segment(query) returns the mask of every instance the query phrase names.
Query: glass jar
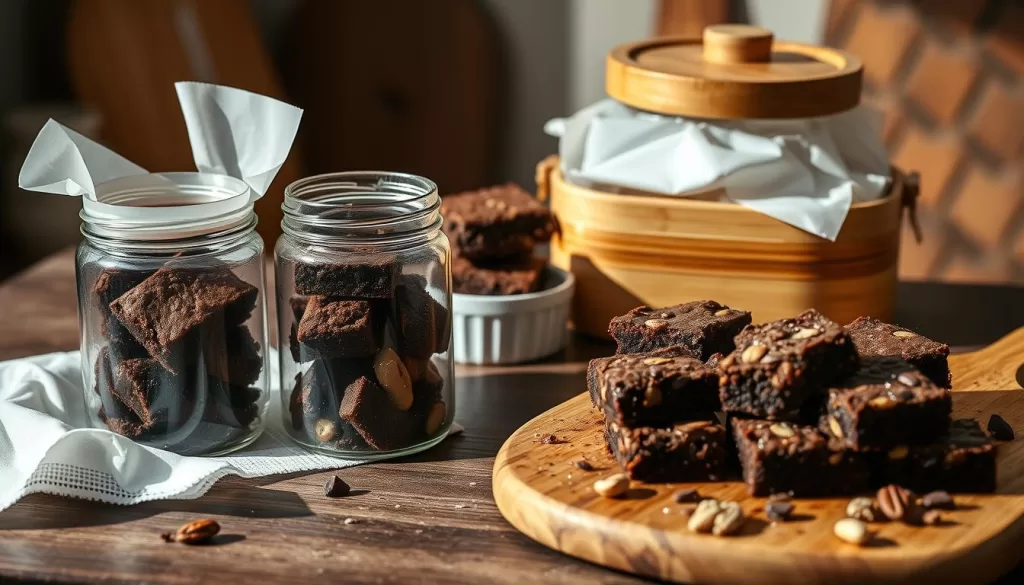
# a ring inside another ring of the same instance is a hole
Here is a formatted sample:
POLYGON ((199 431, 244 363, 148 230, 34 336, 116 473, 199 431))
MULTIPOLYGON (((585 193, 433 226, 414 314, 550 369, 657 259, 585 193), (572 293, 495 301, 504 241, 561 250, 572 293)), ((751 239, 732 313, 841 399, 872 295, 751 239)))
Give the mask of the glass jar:
POLYGON ((83 197, 82 224, 84 239, 78 249, 76 263, 85 400, 94 423, 147 445, 187 455, 218 454, 241 448, 256 439, 264 427, 268 402, 267 384, 263 241, 254 230, 257 222, 247 183, 227 176, 196 173, 162 173, 123 178, 99 185, 96 200, 83 197))
POLYGON ((275 251, 278 321, 281 338, 280 365, 284 423, 292 437, 304 446, 352 458, 376 459, 418 452, 440 442, 448 432, 455 411, 452 367, 449 357, 451 341, 451 283, 449 242, 441 230, 440 199, 435 185, 427 179, 406 174, 374 172, 347 172, 308 177, 285 188, 283 232, 275 251))

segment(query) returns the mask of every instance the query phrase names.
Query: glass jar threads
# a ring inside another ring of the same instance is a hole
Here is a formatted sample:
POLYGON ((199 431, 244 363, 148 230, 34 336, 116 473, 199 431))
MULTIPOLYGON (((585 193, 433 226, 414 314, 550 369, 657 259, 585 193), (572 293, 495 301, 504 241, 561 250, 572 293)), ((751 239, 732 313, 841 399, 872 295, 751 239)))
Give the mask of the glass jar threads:
POLYGON ((268 404, 267 382, 263 242, 254 230, 256 223, 249 187, 242 180, 220 175, 193 173, 163 173, 127 177, 99 185, 96 200, 83 197, 82 230, 84 238, 77 251, 76 265, 86 403, 95 423, 144 444, 187 455, 214 454, 235 450, 255 440, 263 428, 268 404))
POLYGON ((309 447, 350 457, 377 458, 397 456, 423 450, 444 439, 454 415, 453 368, 448 358, 451 341, 451 283, 449 242, 441 230, 440 198, 432 181, 412 175, 377 172, 346 172, 309 177, 290 184, 285 191, 283 231, 275 252, 279 332, 281 336, 280 369, 285 426, 296 441, 309 447))

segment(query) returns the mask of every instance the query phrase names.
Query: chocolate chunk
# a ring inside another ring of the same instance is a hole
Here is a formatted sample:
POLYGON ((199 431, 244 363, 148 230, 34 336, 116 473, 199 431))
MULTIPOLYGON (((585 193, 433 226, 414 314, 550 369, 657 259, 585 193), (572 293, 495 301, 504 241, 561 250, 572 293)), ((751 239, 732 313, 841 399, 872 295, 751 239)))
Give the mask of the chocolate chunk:
POLYGON ((426 359, 437 353, 443 353, 448 351, 450 336, 450 322, 449 313, 445 305, 438 301, 428 292, 426 278, 419 275, 404 275, 396 289, 395 300, 398 322, 398 351, 403 357, 426 359))
POLYGON ((673 345, 679 345, 687 349, 700 360, 706 360, 715 353, 728 353, 734 349, 733 337, 752 321, 749 312, 733 309, 709 300, 691 302, 658 309, 643 306, 635 308, 626 314, 612 319, 608 331, 618 344, 618 354, 642 353, 673 345))
POLYGON ((940 387, 949 388, 951 384, 951 377, 948 365, 949 346, 929 339, 905 328, 882 322, 871 317, 860 317, 845 327, 858 351, 862 357, 879 356, 893 356, 901 358, 914 366, 940 387))
POLYGON ((178 373, 190 361, 187 338, 198 334, 199 327, 216 318, 222 318, 227 325, 239 325, 248 318, 255 306, 259 290, 235 276, 231 271, 222 269, 162 268, 110 304, 111 311, 117 319, 169 372, 178 373))
POLYGON ((313 264, 298 264, 295 269, 295 282, 296 292, 301 295, 313 295, 367 299, 387 299, 392 297, 397 276, 399 272, 399 265, 395 256, 390 254, 377 254, 348 262, 313 264))
POLYGON ((334 498, 347 496, 352 491, 349 485, 337 475, 334 475, 328 479, 324 487, 324 496, 334 498))
POLYGON ((677 503, 695 503, 700 501, 703 499, 697 488, 686 488, 676 492, 673 496, 674 501, 677 503))
POLYGON ((795 506, 790 502, 774 500, 768 502, 765 507, 765 514, 768 519, 774 521, 785 521, 789 519, 795 506))
POLYGON ((999 414, 992 414, 988 420, 987 429, 994 439, 1002 441, 1011 441, 1016 437, 1013 429, 999 414))
POLYGON ((585 460, 579 460, 573 463, 579 469, 585 471, 594 471, 595 469, 591 463, 585 460))
POLYGON ((497 261, 472 261, 455 254, 451 261, 453 292, 463 294, 488 295, 509 295, 530 293, 539 290, 542 284, 544 262, 529 255, 497 261))
POLYGON ((345 390, 339 411, 340 418, 351 425, 369 446, 377 450, 389 451, 408 446, 417 431, 405 415, 405 411, 398 410, 392 403, 387 394, 377 383, 367 377, 360 377, 345 390))
POLYGON ((303 360, 336 357, 364 357, 374 355, 381 345, 382 326, 384 319, 377 315, 371 302, 363 300, 349 300, 319 296, 311 296, 298 327, 297 336, 303 360))
POLYGON ((455 250, 464 257, 473 259, 504 258, 531 253, 536 244, 550 239, 555 230, 555 222, 549 210, 519 186, 512 183, 481 190, 450 195, 443 198, 441 212, 444 219, 443 228, 455 250))

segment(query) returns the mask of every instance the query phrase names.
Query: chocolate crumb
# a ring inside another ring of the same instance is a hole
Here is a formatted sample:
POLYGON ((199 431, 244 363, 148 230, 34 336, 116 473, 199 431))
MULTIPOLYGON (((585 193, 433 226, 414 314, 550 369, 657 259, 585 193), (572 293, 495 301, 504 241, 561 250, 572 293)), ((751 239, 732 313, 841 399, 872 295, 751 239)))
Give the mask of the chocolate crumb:
POLYGON ((1015 437, 1014 431, 1007 421, 997 414, 992 414, 987 425, 987 429, 994 439, 1002 441, 1012 441, 1015 437))
POLYGON ((690 503, 699 502, 702 498, 699 492, 696 488, 686 488, 675 493, 673 497, 676 503, 690 503))
POLYGON ((544 434, 540 439, 541 444, 559 444, 566 443, 566 441, 559 439, 555 435, 551 434, 544 434))
POLYGON ((344 519, 343 523, 346 525, 350 525, 359 523, 360 521, 355 518, 349 517, 344 519))
POLYGON ((945 491, 935 491, 924 495, 921 499, 921 505, 928 509, 955 509, 955 503, 951 495, 945 491))
POLYGON ((765 507, 765 514, 768 519, 774 521, 787 521, 792 514, 794 507, 791 502, 774 500, 776 501, 769 501, 765 507))
POLYGON ((584 471, 593 471, 596 469, 588 461, 584 460, 580 460, 573 463, 576 467, 584 471))
POLYGON ((324 488, 324 496, 334 498, 346 496, 350 493, 351 489, 349 485, 337 475, 335 475, 326 481, 324 488))

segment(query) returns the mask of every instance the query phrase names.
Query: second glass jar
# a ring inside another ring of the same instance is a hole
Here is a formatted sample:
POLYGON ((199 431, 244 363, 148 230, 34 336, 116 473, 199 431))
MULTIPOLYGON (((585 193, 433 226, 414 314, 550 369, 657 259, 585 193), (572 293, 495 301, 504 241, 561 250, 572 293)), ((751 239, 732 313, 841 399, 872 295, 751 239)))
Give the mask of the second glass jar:
POLYGON ((444 439, 455 412, 452 364, 448 358, 451 342, 451 286, 449 242, 441 230, 440 199, 435 185, 427 179, 407 174, 375 172, 347 172, 307 177, 288 186, 285 192, 283 230, 275 251, 282 394, 285 427, 296 441, 309 447, 355 458, 378 458, 398 456, 425 449, 444 439))

